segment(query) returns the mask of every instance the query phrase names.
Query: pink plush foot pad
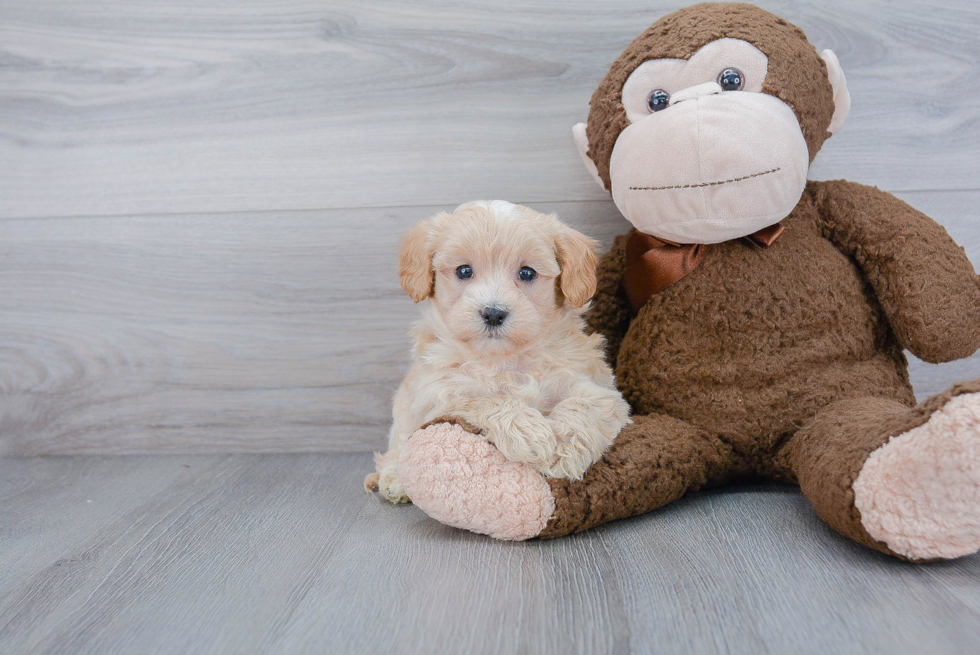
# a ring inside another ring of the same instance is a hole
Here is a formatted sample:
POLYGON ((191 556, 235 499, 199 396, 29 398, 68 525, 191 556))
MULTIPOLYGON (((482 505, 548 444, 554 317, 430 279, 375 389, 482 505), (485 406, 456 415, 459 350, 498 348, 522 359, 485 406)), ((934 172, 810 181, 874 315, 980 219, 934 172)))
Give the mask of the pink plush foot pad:
POLYGON ((971 554, 980 550, 980 392, 956 396, 924 424, 892 439, 870 455, 854 484, 855 505, 860 512, 862 523, 872 537, 886 544, 892 551, 913 559, 949 559, 971 554))
POLYGON ((414 504, 439 522, 504 540, 525 540, 539 535, 554 513, 555 504, 550 487, 543 475, 528 465, 508 460, 491 444, 456 425, 439 423, 417 431, 402 452, 399 461, 399 476, 407 494, 414 504))

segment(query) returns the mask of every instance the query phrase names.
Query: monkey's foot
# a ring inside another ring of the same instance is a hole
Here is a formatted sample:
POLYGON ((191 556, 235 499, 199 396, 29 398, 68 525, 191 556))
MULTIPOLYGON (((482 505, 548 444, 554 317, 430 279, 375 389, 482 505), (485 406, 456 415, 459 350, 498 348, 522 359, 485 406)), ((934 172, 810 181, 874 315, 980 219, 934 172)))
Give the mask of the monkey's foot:
POLYGON ((440 522, 503 540, 526 540, 540 534, 554 513, 555 503, 550 486, 544 477, 531 466, 507 459, 492 445, 458 425, 438 422, 416 432, 401 453, 398 469, 403 486, 415 505, 440 522))
POLYGON ((863 526, 873 538, 885 543, 892 551, 913 559, 949 559, 971 554, 980 550, 980 392, 955 396, 923 424, 891 439, 870 455, 853 485, 856 506, 860 513, 863 526))

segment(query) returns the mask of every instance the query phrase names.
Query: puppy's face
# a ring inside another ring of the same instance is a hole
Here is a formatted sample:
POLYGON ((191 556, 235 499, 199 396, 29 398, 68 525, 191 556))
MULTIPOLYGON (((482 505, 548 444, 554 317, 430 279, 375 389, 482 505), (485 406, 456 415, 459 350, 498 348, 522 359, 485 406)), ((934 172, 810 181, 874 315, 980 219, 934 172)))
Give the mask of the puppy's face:
POLYGON ((447 220, 436 244, 431 267, 435 272, 435 289, 433 300, 444 322, 456 340, 478 350, 499 354, 521 349, 540 338, 542 332, 555 318, 559 310, 555 295, 555 281, 560 273, 554 242, 540 225, 521 216, 474 207, 453 215, 451 220, 447 220))
POLYGON ((550 326, 562 313, 585 304, 594 293, 596 260, 593 241, 562 224, 554 217, 502 201, 466 203, 450 214, 442 214, 418 224, 409 232, 401 253, 401 284, 417 302, 430 296, 454 340, 478 352, 494 355, 503 355, 523 350, 541 338, 550 326))

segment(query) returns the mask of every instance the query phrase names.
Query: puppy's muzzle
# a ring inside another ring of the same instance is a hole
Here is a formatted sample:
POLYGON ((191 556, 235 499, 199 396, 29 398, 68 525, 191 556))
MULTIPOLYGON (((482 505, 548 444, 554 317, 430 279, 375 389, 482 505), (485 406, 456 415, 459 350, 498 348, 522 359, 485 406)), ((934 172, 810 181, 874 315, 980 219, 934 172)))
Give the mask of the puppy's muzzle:
POLYGON ((490 327, 499 327, 504 321, 508 315, 507 311, 495 306, 483 307, 480 314, 485 324, 490 327))

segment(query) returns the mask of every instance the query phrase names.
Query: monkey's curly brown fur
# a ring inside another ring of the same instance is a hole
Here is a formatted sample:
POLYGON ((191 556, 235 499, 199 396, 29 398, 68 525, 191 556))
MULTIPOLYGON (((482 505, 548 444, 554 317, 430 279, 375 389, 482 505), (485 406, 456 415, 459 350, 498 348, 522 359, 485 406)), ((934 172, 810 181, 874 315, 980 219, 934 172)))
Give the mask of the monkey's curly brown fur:
MULTIPOLYGON (((785 234, 767 250, 738 239, 717 245, 700 266, 634 311, 622 290, 627 234, 618 238, 600 263, 598 291, 588 320, 591 328, 605 336, 620 388, 634 409, 634 423, 623 430, 611 451, 579 482, 550 480, 556 503, 555 516, 540 536, 554 537, 655 509, 694 489, 751 473, 800 484, 820 515, 842 534, 883 552, 895 553, 867 533, 855 507, 852 487, 869 455, 890 439, 920 425, 955 396, 980 391, 980 381, 962 383, 916 407, 903 348, 932 363, 969 356, 980 347, 980 280, 963 251, 937 223, 884 191, 844 181, 809 182, 799 204, 783 222, 785 234)), ((812 160, 826 138, 835 106, 825 64, 797 27, 751 4, 704 4, 683 9, 658 21, 627 48, 593 95, 587 131, 590 153, 607 188, 611 188, 609 162, 614 143, 628 122, 620 97, 625 79, 643 61, 665 57, 686 59, 712 40, 731 36, 751 42, 769 57, 764 91, 785 101, 796 113, 812 160)))
POLYGON ((801 483, 823 518, 845 535, 879 550, 889 550, 866 533, 854 509, 851 486, 868 456, 890 438, 920 425, 955 395, 980 391, 980 381, 964 383, 916 408, 902 346, 931 362, 945 361, 969 355, 980 346, 980 281, 964 253, 933 220, 884 192, 845 181, 809 183, 803 198, 787 220, 785 234, 767 250, 739 240, 720 244, 696 270, 655 296, 635 316, 621 288, 626 236, 619 237, 600 263, 598 292, 589 319, 590 328, 606 336, 620 386, 636 415, 609 453, 579 483, 551 480, 557 514, 541 536, 552 537, 654 509, 704 485, 717 484, 739 474, 760 473, 781 481, 801 483))

